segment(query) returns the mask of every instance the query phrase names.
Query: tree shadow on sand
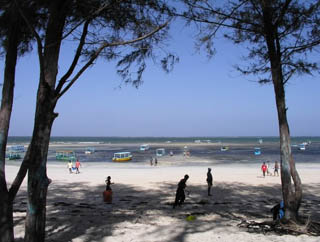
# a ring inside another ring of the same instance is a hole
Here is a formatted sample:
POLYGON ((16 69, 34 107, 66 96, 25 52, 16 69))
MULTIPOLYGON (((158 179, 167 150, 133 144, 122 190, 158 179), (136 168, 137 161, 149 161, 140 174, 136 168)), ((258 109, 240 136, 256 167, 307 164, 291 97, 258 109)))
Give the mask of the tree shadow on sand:
MULTIPOLYGON (((71 241, 112 241, 112 237, 118 237, 124 241, 130 241, 130 236, 140 236, 134 241, 186 241, 186 237, 194 234, 207 232, 216 229, 232 232, 242 220, 253 220, 257 221, 272 220, 271 208, 281 200, 281 185, 271 186, 251 186, 239 183, 215 183, 212 192, 213 196, 209 197, 206 194, 206 185, 188 186, 189 193, 184 204, 180 207, 173 209, 172 205, 174 200, 176 185, 171 183, 154 184, 155 189, 143 189, 139 187, 129 186, 122 184, 113 184, 113 191, 114 195, 112 204, 103 203, 102 194, 105 185, 95 186, 85 183, 62 184, 53 182, 49 188, 47 206, 46 241, 58 242, 71 241)), ((319 184, 304 185, 304 197, 300 211, 303 216, 311 216, 315 221, 320 218, 318 206, 320 202, 319 184)), ((25 191, 18 194, 14 208, 15 212, 24 213, 26 205, 25 191)), ((15 224, 20 224, 24 222, 21 216, 15 218, 15 224)))

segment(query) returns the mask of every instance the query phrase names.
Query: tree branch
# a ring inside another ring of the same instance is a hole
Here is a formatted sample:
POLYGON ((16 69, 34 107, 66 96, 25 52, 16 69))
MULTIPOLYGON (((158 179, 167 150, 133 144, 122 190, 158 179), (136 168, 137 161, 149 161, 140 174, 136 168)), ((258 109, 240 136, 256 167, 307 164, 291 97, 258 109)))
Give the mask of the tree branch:
POLYGON ((132 44, 138 42, 147 38, 158 32, 169 24, 168 20, 166 23, 160 26, 159 26, 152 31, 138 38, 132 40, 115 42, 109 43, 106 42, 101 44, 101 45, 97 50, 91 57, 87 63, 82 67, 74 77, 62 91, 58 94, 57 99, 58 99, 65 94, 78 79, 81 75, 96 59, 105 48, 110 47, 120 46, 132 44))
POLYGON ((67 80, 72 74, 78 62, 82 52, 84 44, 85 44, 85 39, 87 35, 88 31, 89 24, 91 20, 87 20, 84 25, 83 28, 82 34, 80 39, 78 47, 72 63, 69 68, 69 69, 63 77, 59 80, 58 85, 55 91, 58 95, 60 92, 67 80))

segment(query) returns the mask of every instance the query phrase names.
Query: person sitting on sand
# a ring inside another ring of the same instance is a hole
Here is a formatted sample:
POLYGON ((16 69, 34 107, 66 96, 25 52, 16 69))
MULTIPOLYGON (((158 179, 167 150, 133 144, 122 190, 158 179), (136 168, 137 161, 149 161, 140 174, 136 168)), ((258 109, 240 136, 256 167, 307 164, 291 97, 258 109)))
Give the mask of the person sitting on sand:
POLYGON ((69 170, 69 172, 70 174, 74 172, 72 172, 73 165, 71 160, 69 160, 67 167, 69 170))
POLYGON ((178 187, 176 191, 176 195, 175 200, 173 207, 174 209, 178 204, 179 206, 184 202, 185 198, 185 191, 184 191, 186 187, 186 183, 189 177, 187 174, 186 174, 183 179, 182 178, 178 184, 178 187))
POLYGON ((277 176, 279 176, 278 169, 279 171, 279 165, 278 161, 275 161, 274 168, 274 177, 277 173, 277 176))
POLYGON ((263 174, 264 179, 266 174, 267 168, 267 167, 264 161, 261 167, 261 169, 263 173, 263 174))
POLYGON ((211 168, 208 168, 207 177, 206 182, 207 180, 208 188, 208 196, 211 196, 211 189, 213 182, 213 178, 211 172, 211 168))

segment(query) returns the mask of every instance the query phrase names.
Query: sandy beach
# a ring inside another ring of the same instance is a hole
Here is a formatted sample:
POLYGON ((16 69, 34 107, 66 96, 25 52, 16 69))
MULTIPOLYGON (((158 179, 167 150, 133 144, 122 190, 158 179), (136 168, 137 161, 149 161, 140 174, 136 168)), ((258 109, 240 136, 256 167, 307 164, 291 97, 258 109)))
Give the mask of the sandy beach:
MULTIPOLYGON (((243 221, 258 221, 272 220, 271 208, 281 200, 281 189, 280 176, 267 176, 263 178, 260 168, 261 164, 257 162, 244 163, 232 162, 223 163, 204 156, 185 157, 181 154, 176 154, 172 157, 168 156, 158 158, 158 166, 150 166, 149 156, 139 162, 116 163, 108 162, 82 162, 79 174, 69 174, 66 162, 48 162, 47 170, 48 176, 53 181, 48 190, 46 241, 71 241, 76 242, 93 241, 118 242, 123 241, 148 242, 179 241, 183 242, 232 241, 319 241, 319 237, 303 235, 299 236, 285 235, 280 236, 273 233, 261 234, 248 232, 248 230, 237 226, 243 221), (173 209, 172 206, 178 181, 186 174, 190 176, 187 184, 189 193, 183 206, 173 209), (112 176, 113 201, 111 205, 103 202, 102 193, 105 188, 104 180, 108 176, 112 176), (206 174, 208 166, 212 168, 214 182, 211 197, 207 196, 206 174), (193 215, 194 220, 188 221, 188 215, 193 215)), ((319 162, 297 163, 298 171, 302 180, 304 192, 300 213, 305 217, 309 216, 313 219, 319 221, 320 215, 319 209, 320 199, 319 173, 320 167, 319 162)), ((16 198, 14 207, 15 235, 17 239, 22 239, 24 232, 24 220, 26 208, 26 179, 16 198)), ((13 180, 18 168, 18 163, 7 162, 6 175, 9 183, 13 180)), ((58 148, 51 146, 51 150, 58 148)))

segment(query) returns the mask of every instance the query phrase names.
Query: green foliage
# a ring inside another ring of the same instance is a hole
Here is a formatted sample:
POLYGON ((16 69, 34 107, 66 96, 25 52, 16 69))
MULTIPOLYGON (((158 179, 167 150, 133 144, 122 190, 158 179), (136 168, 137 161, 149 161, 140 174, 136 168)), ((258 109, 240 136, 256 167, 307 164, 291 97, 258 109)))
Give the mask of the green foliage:
POLYGON ((270 1, 258 0, 239 0, 225 1, 203 0, 182 0, 186 7, 186 11, 177 14, 192 22, 196 22, 199 27, 199 33, 198 44, 205 47, 210 56, 214 53, 214 38, 221 34, 226 38, 232 41, 236 44, 244 44, 248 50, 247 63, 244 67, 236 66, 237 70, 246 75, 259 75, 262 83, 269 82, 271 78, 270 53, 267 44, 267 35, 271 36, 274 40, 277 47, 275 51, 280 58, 279 63, 282 69, 284 85, 293 75, 310 74, 319 69, 317 62, 307 58, 309 54, 319 48, 320 40, 319 28, 320 18, 320 4, 318 0, 303 1, 297 0, 274 0, 270 1), (270 27, 266 23, 266 16, 270 22, 270 27))

